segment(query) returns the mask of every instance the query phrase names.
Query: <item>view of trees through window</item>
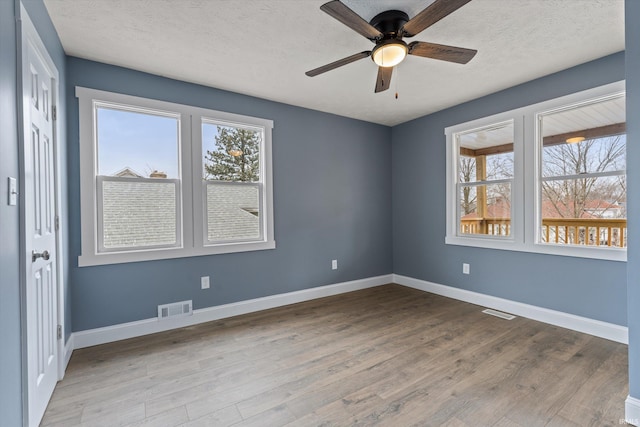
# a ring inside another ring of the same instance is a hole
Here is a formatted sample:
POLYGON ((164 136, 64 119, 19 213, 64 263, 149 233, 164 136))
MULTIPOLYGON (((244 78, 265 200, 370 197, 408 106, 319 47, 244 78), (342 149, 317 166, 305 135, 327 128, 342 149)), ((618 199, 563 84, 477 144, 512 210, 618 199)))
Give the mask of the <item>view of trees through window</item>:
POLYGON ((562 144, 543 148, 543 167, 542 195, 544 210, 543 215, 565 218, 597 217, 602 218, 626 218, 626 177, 624 173, 626 160, 625 151, 626 135, 617 135, 588 140, 572 144, 562 144), (581 176, 576 178, 562 179, 569 176, 581 176))
MULTIPOLYGON (((513 157, 512 153, 504 153, 500 154, 485 156, 486 168, 486 180, 494 180, 513 177, 513 157)), ((459 182, 464 183, 473 182, 477 180, 477 159, 474 157, 461 156, 459 164, 459 182)), ((511 195, 510 186, 507 182, 490 186, 491 191, 488 192, 487 197, 488 202, 498 202, 503 203, 509 207, 511 203, 511 195)), ((464 186, 462 189, 461 210, 463 215, 471 214, 477 211, 477 192, 473 190, 473 187, 464 186)))
POLYGON ((624 103, 624 95, 618 95, 606 99, 540 115, 542 142, 541 146, 540 191, 541 240, 546 243, 590 245, 612 247, 626 247, 626 145, 624 103))
POLYGON ((261 133, 256 130, 208 124, 204 123, 203 128, 203 138, 211 138, 212 132, 215 143, 214 148, 206 149, 206 140, 203 144, 204 148, 204 180, 211 180, 241 182, 257 182, 259 178, 261 133), (207 127, 216 129, 206 129, 207 127))
POLYGON ((511 232, 511 189, 514 175, 513 140, 513 123, 509 122, 463 133, 457 135, 459 147, 458 174, 461 232, 465 234, 488 234, 498 236, 509 236, 511 232))

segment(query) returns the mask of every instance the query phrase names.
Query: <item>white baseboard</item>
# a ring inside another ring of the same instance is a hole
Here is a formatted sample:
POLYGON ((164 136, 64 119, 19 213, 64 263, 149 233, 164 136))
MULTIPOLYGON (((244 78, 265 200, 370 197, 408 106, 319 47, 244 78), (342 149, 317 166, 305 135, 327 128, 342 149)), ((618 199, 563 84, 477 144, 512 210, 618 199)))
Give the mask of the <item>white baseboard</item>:
POLYGON ((192 316, 170 319, 159 321, 157 317, 143 320, 71 333, 70 341, 75 349, 97 345, 197 324, 282 306, 382 285, 392 282, 393 274, 386 275, 323 286, 259 298, 217 306, 194 310, 192 316))
POLYGON ((59 381, 63 379, 74 349, 74 338, 72 333, 69 338, 64 345, 58 347, 60 352, 63 354, 58 355, 58 379, 59 381))
POLYGON ((64 350, 64 357, 63 362, 64 370, 66 370, 72 355, 72 353, 75 347, 74 346, 74 338, 73 334, 71 334, 65 345, 64 350))
POLYGON ((195 310, 191 316, 159 321, 153 318, 72 333, 65 347, 65 366, 71 356, 72 350, 164 331, 258 311, 377 286, 393 282, 405 286, 463 301, 503 311, 542 322, 585 333, 622 343, 628 344, 628 329, 622 326, 509 300, 395 274, 386 275, 329 285, 228 304, 195 310))
POLYGON ((625 402, 625 419, 626 423, 636 426, 640 426, 640 399, 635 398, 630 396, 628 396, 625 402))
POLYGON ((462 289, 438 284, 400 275, 393 274, 393 282, 405 286, 436 294, 482 306, 491 308, 561 327, 589 334, 628 345, 628 328, 626 327, 549 309, 500 298, 462 289))

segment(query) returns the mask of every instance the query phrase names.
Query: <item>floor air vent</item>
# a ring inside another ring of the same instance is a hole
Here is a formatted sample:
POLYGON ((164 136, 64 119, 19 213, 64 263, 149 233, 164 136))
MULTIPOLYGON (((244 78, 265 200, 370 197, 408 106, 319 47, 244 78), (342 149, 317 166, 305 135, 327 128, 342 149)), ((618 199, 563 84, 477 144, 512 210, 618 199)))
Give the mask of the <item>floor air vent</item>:
POLYGON ((160 305, 158 307, 158 319, 162 320, 175 317, 187 316, 192 315, 192 300, 187 300, 189 301, 185 301, 168 304, 160 305))
POLYGON ((510 320, 514 319, 516 316, 506 313, 491 309, 486 309, 482 311, 483 313, 498 317, 503 319, 510 320))

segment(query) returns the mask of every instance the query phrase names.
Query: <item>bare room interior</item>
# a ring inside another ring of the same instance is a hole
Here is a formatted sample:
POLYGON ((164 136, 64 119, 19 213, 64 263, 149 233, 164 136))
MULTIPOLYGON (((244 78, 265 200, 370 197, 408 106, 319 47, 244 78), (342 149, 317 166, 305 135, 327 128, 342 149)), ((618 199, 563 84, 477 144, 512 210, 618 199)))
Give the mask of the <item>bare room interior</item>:
POLYGON ((640 2, 633 0, 246 0, 0 0, 0 168, 1 174, 0 316, 4 343, 0 351, 0 423, 4 426, 528 426, 640 426, 640 198, 640 171, 633 168, 640 151, 640 2))

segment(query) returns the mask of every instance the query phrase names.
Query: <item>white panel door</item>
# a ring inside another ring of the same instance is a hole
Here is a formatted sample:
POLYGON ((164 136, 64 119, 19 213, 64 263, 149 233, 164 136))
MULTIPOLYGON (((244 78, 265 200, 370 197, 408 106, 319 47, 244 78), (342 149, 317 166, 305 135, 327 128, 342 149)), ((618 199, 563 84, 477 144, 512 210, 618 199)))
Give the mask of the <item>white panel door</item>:
POLYGON ((56 260, 57 255, 56 220, 54 119, 53 114, 53 72, 39 53, 33 42, 33 34, 23 38, 23 100, 24 122, 24 213, 26 264, 25 296, 26 302, 29 426, 36 426, 40 422, 58 379, 58 351, 57 334, 58 314, 56 260))

